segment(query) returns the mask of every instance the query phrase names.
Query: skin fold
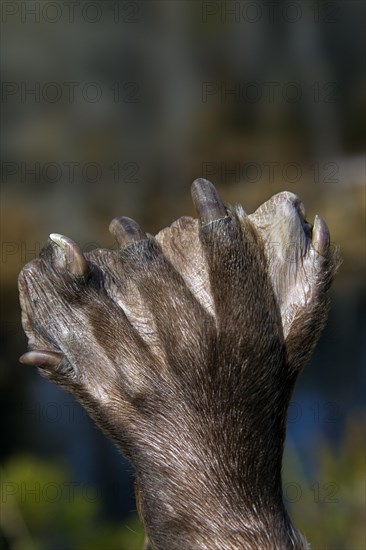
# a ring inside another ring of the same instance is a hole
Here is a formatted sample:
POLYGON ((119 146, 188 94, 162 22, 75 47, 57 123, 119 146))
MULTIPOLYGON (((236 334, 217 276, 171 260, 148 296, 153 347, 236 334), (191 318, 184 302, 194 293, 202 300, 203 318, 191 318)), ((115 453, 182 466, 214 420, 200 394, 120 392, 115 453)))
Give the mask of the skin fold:
POLYGON ((29 341, 29 352, 20 357, 21 362, 39 367, 41 374, 74 395, 135 467, 137 506, 149 538, 149 548, 159 550, 304 549, 308 545, 292 525, 282 501, 281 468, 288 406, 298 375, 309 358, 324 325, 328 306, 328 290, 339 262, 339 254, 331 247, 328 227, 319 215, 312 225, 305 219, 305 208, 297 196, 287 191, 275 195, 249 216, 241 206, 226 207, 211 182, 200 178, 192 184, 192 196, 199 218, 182 217, 153 237, 142 230, 134 220, 124 217, 114 219, 109 226, 119 245, 116 250, 98 249, 84 255, 78 245, 68 238, 54 233, 38 258, 29 262, 18 276, 23 326, 29 341))

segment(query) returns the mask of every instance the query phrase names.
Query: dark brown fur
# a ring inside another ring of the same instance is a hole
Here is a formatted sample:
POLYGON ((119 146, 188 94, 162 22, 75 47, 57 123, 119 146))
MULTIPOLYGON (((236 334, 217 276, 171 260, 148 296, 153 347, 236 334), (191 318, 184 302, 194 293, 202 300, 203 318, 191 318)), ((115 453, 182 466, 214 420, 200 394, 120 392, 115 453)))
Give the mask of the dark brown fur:
MULTIPOLYGON (((314 265, 308 268, 303 260, 310 249, 308 240, 291 268, 278 257, 275 264, 261 220, 262 213, 248 217, 240 207, 229 209, 226 217, 215 218, 215 207, 196 197, 198 208, 208 208, 202 224, 190 218, 182 218, 158 235, 132 238, 121 250, 97 250, 85 255, 90 271, 85 277, 70 273, 70 262, 61 258, 58 248, 53 242, 42 251, 40 258, 27 264, 20 275, 19 282, 24 326, 31 350, 46 350, 61 353, 58 366, 41 365, 41 373, 74 395, 133 464, 136 474, 138 506, 153 550, 303 549, 308 546, 291 524, 283 504, 281 486, 281 466, 288 404, 299 372, 313 349, 325 320, 327 305, 326 294, 338 260, 327 252, 314 256, 314 265), (295 296, 284 313, 282 308, 281 268, 288 278, 284 292, 295 296), (302 291, 308 285, 311 291, 304 302, 302 291), (289 320, 286 326, 283 320, 289 310, 289 320), (214 218, 207 223, 206 214, 214 218)), ((290 225, 283 233, 298 242, 298 226, 290 225)), ((274 212, 284 197, 268 205, 274 212)), ((304 221, 297 219, 290 224, 299 224, 303 232, 304 221)), ((131 227, 125 237, 137 235, 131 227)))

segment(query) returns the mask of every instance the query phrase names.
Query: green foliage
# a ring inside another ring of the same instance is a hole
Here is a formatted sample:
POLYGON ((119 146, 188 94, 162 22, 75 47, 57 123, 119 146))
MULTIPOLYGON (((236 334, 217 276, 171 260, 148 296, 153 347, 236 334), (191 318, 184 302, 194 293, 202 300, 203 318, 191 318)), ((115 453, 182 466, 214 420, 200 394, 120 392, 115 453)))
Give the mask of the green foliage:
POLYGON ((92 487, 71 482, 67 471, 59 465, 43 461, 31 456, 14 457, 1 472, 1 510, 0 525, 3 539, 12 550, 142 550, 144 535, 141 524, 136 516, 129 518, 124 525, 117 526, 103 522, 99 517, 101 498, 92 487))
POLYGON ((311 452, 316 467, 310 479, 302 470, 300 457, 297 456, 293 449, 289 449, 285 456, 283 485, 285 501, 293 521, 300 531, 305 535, 313 550, 365 550, 365 487, 366 481, 364 463, 365 438, 364 427, 360 420, 363 414, 359 414, 348 421, 343 439, 340 443, 338 450, 334 450, 328 443, 320 442, 311 452))

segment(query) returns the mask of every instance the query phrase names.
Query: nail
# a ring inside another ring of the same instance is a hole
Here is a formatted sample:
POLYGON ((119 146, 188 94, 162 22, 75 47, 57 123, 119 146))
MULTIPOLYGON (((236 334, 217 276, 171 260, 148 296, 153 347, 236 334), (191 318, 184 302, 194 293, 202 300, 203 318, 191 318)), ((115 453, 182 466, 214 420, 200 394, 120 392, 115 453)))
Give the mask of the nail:
POLYGON ((57 352, 47 351, 31 351, 22 355, 19 359, 20 363, 36 367, 45 368, 52 368, 57 367, 60 363, 63 357, 61 353, 57 352))
POLYGON ((321 216, 316 215, 314 221, 313 229, 312 234, 312 243, 316 251, 322 256, 326 256, 329 250, 330 240, 330 234, 327 225, 321 216))
POLYGON ((122 248, 126 248, 131 244, 148 238, 146 234, 134 220, 128 217, 115 217, 111 222, 109 226, 109 231, 115 238, 118 244, 122 248))
POLYGON ((204 225, 219 219, 227 217, 227 211, 221 198, 218 192, 212 183, 206 179, 198 178, 193 183, 191 189, 192 199, 202 224, 204 225))
MULTIPOLYGON (((89 275, 90 271, 87 261, 84 256, 79 245, 69 238, 60 234, 52 233, 49 237, 51 241, 57 245, 62 252, 61 266, 66 269, 73 275, 79 277, 86 277, 89 275)), ((60 258, 56 258, 56 265, 60 266, 60 258)))

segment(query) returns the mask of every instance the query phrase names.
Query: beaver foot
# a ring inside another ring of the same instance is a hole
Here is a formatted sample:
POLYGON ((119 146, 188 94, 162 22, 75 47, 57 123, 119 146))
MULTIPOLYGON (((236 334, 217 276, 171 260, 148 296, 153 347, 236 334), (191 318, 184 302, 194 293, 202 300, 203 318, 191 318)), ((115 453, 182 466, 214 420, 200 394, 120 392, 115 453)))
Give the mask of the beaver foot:
POLYGON ((38 366, 43 375, 72 393, 135 466, 138 504, 152 547, 159 550, 226 549, 267 549, 304 548, 308 547, 291 524, 282 501, 281 466, 288 404, 299 372, 310 355, 325 322, 328 290, 339 259, 331 248, 326 222, 316 215, 313 226, 306 221, 304 207, 296 195, 286 192, 277 194, 248 216, 241 206, 225 207, 212 183, 199 178, 192 184, 192 197, 200 219, 183 217, 153 237, 143 231, 134 220, 123 217, 114 219, 109 226, 119 245, 118 250, 98 249, 84 255, 75 241, 54 233, 39 257, 24 266, 19 278, 22 320, 31 351, 23 355, 20 361, 38 366))

